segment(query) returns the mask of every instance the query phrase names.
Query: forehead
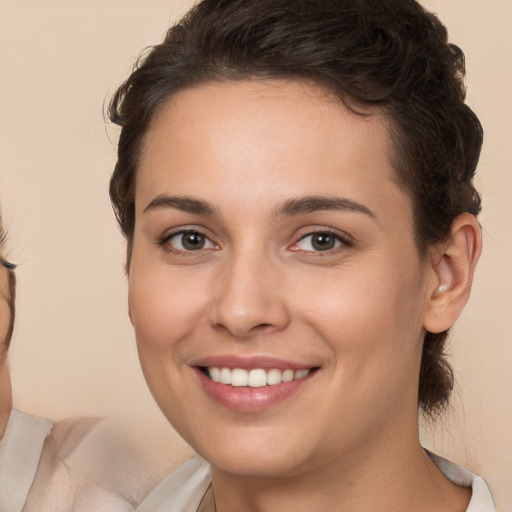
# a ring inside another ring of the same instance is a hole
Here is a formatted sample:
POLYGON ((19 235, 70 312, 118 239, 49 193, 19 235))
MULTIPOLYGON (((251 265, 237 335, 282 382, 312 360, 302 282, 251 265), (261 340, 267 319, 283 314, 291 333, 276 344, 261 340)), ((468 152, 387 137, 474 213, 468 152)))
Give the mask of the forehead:
MULTIPOLYGON (((252 135, 252 141, 268 142, 296 138, 297 143, 304 144, 300 136, 316 134, 310 145, 315 144, 319 138, 340 142, 339 122, 350 122, 353 126, 352 145, 371 137, 385 155, 390 148, 387 126, 389 120, 376 108, 358 107, 357 112, 349 110, 335 94, 320 85, 303 81, 258 79, 202 83, 174 94, 157 111, 151 123, 143 145, 143 155, 151 151, 152 142, 161 143, 163 137, 172 142, 173 136, 190 137, 191 143, 198 144, 200 139, 194 135, 209 136, 201 141, 204 147, 211 142, 217 142, 228 133, 239 132, 242 128, 245 135, 252 135), (210 129, 215 124, 215 131, 210 129), (266 130, 260 131, 263 126, 266 130)), ((233 149, 241 147, 242 139, 238 137, 231 145, 233 149)), ((275 144, 257 148, 269 147, 276 150, 275 144)), ((347 132, 342 137, 347 138, 347 132)))
POLYGON ((230 190, 254 202, 267 200, 271 196, 284 201, 287 197, 308 194, 353 196, 357 199, 383 200, 383 186, 403 195, 396 185, 394 169, 391 164, 388 119, 377 110, 363 115, 352 112, 323 87, 298 81, 244 80, 201 84, 173 95, 156 115, 145 137, 138 169, 136 200, 151 200, 157 193, 190 194, 191 185, 197 191, 206 190, 208 194, 226 198, 230 190))

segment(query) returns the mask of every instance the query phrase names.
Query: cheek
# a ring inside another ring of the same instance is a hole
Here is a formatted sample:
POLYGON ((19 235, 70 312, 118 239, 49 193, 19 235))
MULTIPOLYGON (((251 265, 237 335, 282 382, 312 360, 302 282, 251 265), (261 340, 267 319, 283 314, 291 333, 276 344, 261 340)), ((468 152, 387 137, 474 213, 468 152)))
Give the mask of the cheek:
POLYGON ((326 403, 331 404, 327 415, 341 422, 349 410, 354 424, 379 425, 389 416, 391 410, 396 416, 405 410, 414 410, 417 398, 416 386, 418 378, 423 334, 421 320, 421 306, 417 299, 418 286, 412 278, 407 284, 402 280, 381 277, 378 281, 364 272, 357 276, 355 272, 329 293, 332 283, 327 287, 322 299, 318 299, 310 310, 310 318, 332 353, 331 366, 328 374, 332 376, 332 383, 326 395, 326 403))
POLYGON ((335 363, 344 366, 344 372, 349 372, 352 380, 365 373, 382 373, 392 369, 401 359, 407 367, 417 359, 418 343, 423 337, 422 323, 423 311, 421 300, 418 293, 419 279, 419 271, 401 272, 391 265, 378 267, 374 263, 373 267, 349 268, 315 283, 315 292, 307 294, 307 308, 305 313, 336 354, 335 363))
POLYGON ((148 268, 134 267, 130 274, 129 291, 129 303, 130 317, 134 327, 140 359, 143 366, 147 366, 153 372, 153 367, 163 369, 169 365, 179 365, 180 344, 195 327, 199 325, 205 308, 206 295, 204 287, 199 279, 189 279, 185 276, 176 273, 162 272, 155 272, 148 268))
MULTIPOLYGON (((142 370, 147 383, 155 399, 165 414, 177 410, 181 400, 187 400, 190 391, 183 383, 183 374, 188 370, 183 360, 183 343, 193 326, 197 325, 198 317, 198 296, 190 283, 186 284, 176 276, 170 277, 163 273, 155 273, 139 267, 130 272, 129 293, 129 303, 130 315, 135 331, 138 352, 142 370)), ((167 417, 174 424, 180 423, 176 418, 167 417)))

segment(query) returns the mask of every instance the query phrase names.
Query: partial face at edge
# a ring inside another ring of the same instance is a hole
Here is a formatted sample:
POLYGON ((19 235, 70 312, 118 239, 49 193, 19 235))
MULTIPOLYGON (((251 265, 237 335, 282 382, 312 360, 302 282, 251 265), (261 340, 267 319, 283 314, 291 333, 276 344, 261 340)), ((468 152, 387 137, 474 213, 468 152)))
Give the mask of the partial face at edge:
POLYGON ((217 467, 246 474, 290 474, 342 457, 370 439, 407 433, 416 426, 417 386, 429 279, 414 242, 411 205, 408 197, 396 184, 389 157, 390 145, 384 119, 378 115, 363 117, 353 114, 317 87, 291 82, 245 82, 202 85, 175 95, 159 113, 147 134, 138 172, 136 196, 136 223, 130 272, 129 305, 143 371, 152 392, 166 416, 193 447, 217 467), (273 386, 248 389, 214 383, 205 375, 209 368, 265 369, 268 380, 273 370, 308 370, 307 377, 273 386))
POLYGON ((8 271, 4 266, 0 265, 0 345, 1 349, 0 350, 1 354, 0 358, 3 359, 4 345, 9 331, 11 316, 11 311, 9 305, 9 286, 8 271))

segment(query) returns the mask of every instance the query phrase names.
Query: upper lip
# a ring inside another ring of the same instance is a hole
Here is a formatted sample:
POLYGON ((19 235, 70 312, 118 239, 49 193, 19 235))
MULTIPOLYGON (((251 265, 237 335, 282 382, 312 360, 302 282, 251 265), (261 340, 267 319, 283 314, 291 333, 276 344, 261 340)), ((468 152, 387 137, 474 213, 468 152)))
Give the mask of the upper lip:
POLYGON ((202 358, 192 361, 190 365, 198 367, 209 367, 228 368, 232 369, 237 368, 248 370, 255 369, 291 369, 295 370, 308 369, 318 366, 314 364, 302 363, 285 360, 268 356, 261 356, 243 357, 236 355, 216 355, 202 358))

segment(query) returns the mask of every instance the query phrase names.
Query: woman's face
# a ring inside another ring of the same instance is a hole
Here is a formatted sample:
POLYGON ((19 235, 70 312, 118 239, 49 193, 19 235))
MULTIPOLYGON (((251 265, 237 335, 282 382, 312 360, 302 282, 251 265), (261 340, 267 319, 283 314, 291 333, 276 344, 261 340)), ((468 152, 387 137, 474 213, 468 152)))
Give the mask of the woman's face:
POLYGON ((426 306, 434 282, 430 271, 420 259, 414 242, 411 203, 394 178, 385 117, 376 113, 368 118, 353 114, 319 87, 291 81, 235 81, 200 85, 174 95, 155 117, 144 142, 136 184, 136 221, 129 281, 129 308, 145 378, 161 409, 184 438, 218 469, 245 475, 290 475, 362 452, 370 446, 416 434, 418 377, 426 306))

